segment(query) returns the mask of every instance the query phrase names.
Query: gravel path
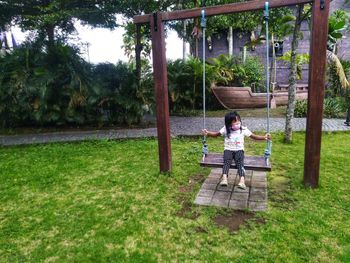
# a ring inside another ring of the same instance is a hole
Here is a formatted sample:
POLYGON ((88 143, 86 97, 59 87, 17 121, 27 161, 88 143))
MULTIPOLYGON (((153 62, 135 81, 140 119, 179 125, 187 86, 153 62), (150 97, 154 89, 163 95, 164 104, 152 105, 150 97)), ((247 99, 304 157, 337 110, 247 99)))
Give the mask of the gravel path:
MULTIPOLYGON (((104 130, 83 131, 65 132, 58 132, 34 134, 7 136, 0 136, 0 144, 4 146, 57 142, 67 142, 89 140, 110 139, 131 138, 154 137, 158 134, 156 128, 147 128, 145 129, 104 130)), ((200 135, 200 132, 203 126, 203 118, 199 117, 171 117, 171 132, 172 136, 187 136, 200 135)), ((350 131, 350 127, 344 125, 344 119, 323 119, 323 131, 350 131)), ((266 131, 266 118, 243 118, 243 125, 248 126, 251 131, 266 131)), ((284 131, 285 122, 285 118, 270 118, 270 132, 284 131)), ((223 118, 206 118, 206 128, 209 130, 218 130, 224 125, 223 118)), ((306 124, 306 118, 299 118, 293 120, 293 131, 301 131, 305 130, 306 124)))

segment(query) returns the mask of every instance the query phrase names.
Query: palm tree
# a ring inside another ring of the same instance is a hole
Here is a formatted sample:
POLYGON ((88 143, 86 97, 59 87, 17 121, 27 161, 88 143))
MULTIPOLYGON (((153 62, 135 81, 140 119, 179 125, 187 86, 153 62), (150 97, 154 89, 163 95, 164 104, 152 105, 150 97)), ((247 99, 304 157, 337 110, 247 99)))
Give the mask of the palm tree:
POLYGON ((327 51, 327 62, 328 64, 332 64, 335 66, 336 72, 339 78, 341 85, 344 89, 350 89, 350 84, 349 80, 347 80, 343 67, 337 55, 334 53, 328 50, 327 51))

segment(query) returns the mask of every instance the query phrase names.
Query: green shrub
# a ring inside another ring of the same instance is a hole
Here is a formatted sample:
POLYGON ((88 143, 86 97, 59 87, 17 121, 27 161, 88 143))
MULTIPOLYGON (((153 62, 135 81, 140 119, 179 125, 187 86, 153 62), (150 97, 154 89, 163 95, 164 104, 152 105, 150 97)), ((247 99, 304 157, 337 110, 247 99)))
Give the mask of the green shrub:
POLYGON ((219 85, 236 86, 254 86, 259 90, 263 87, 264 73, 264 66, 260 61, 258 57, 248 56, 247 57, 244 63, 241 58, 237 56, 228 56, 223 54, 215 58, 211 58, 210 63, 213 69, 213 81, 219 85))
MULTIPOLYGON (((337 118, 342 117, 342 116, 345 111, 345 105, 344 100, 338 99, 326 98, 324 101, 323 109, 324 107, 323 116, 325 118, 337 118)), ((300 100, 296 102, 294 114, 294 117, 306 117, 307 115, 307 100, 300 100)))
POLYGON ((331 98, 326 98, 324 101, 324 106, 323 117, 326 118, 336 118, 341 117, 342 113, 343 113, 341 103, 340 105, 339 101, 331 98))
POLYGON ((36 52, 24 48, 15 50, 12 54, 7 53, 1 56, 0 57, 0 125, 3 127, 11 127, 23 124, 30 124, 33 120, 33 108, 37 106, 36 99, 39 95, 39 91, 36 86, 31 81, 30 76, 34 74, 32 68, 32 64, 38 56, 36 52))
POLYGON ((0 60, 0 99, 2 106, 0 109, 0 116, 2 127, 10 127, 28 125, 60 125, 68 123, 76 123, 80 124, 84 122, 87 91, 89 83, 89 65, 79 57, 78 50, 72 47, 58 44, 44 51, 38 43, 26 43, 26 44, 10 53, 5 54, 0 60))
POLYGON ((196 99, 199 100, 200 93, 202 85, 201 77, 202 75, 202 65, 200 60, 196 58, 189 58, 188 60, 184 61, 180 59, 173 61, 168 61, 168 82, 169 100, 170 112, 179 112, 185 109, 195 109, 196 105, 196 99))
MULTIPOLYGON (((196 110, 202 109, 203 105, 203 63, 200 59, 191 57, 185 61, 180 59, 168 62, 169 105, 171 114, 190 115, 196 110)), ((210 89, 210 85, 215 82, 217 85, 240 86, 254 86, 259 89, 263 86, 263 66, 257 57, 248 56, 244 64, 241 58, 234 56, 220 55, 219 57, 210 59, 206 65, 206 109, 218 109, 223 107, 219 103, 210 89)))
MULTIPOLYGON (((328 80, 326 93, 326 97, 334 97, 332 98, 339 96, 349 96, 349 91, 345 90, 342 86, 339 80, 339 78, 335 65, 331 64, 333 65, 329 66, 327 72, 328 80)), ((350 80, 350 61, 340 59, 340 61, 343 67, 344 71, 345 74, 348 80, 350 80)))
POLYGON ((138 88, 132 65, 118 61, 117 65, 106 63, 99 64, 93 68, 92 73, 94 79, 89 98, 89 105, 93 113, 89 115, 93 120, 97 115, 99 123, 131 124, 139 122, 143 113, 142 106, 143 104, 141 98, 137 96, 138 88))
POLYGON ((300 118, 302 117, 306 117, 307 113, 307 100, 299 100, 297 101, 296 101, 294 113, 294 117, 300 118))
POLYGON ((40 94, 38 98, 39 104, 38 109, 34 111, 34 116, 37 123, 41 125, 51 125, 82 124, 86 123, 86 115, 88 91, 91 84, 91 74, 90 65, 81 58, 78 54, 79 50, 73 47, 62 44, 56 44, 46 53, 41 54, 41 59, 35 66, 33 70, 36 75, 36 79, 32 79, 39 89, 40 94))
POLYGON ((0 57, 0 126, 5 127, 10 127, 30 125, 76 125, 97 124, 102 125, 106 123, 121 124, 130 124, 139 122, 143 114, 143 106, 146 102, 150 102, 148 92, 151 85, 150 74, 148 76, 143 75, 141 86, 137 85, 133 66, 125 63, 111 64, 103 64, 93 67, 79 56, 79 49, 59 43, 45 51, 38 43, 28 43, 22 47, 0 57))
MULTIPOLYGON (((187 114, 197 109, 201 109, 203 105, 203 64, 201 60, 197 58, 192 57, 184 61, 180 59, 168 62, 168 76, 169 98, 170 113, 180 115, 187 114)), ((210 86, 214 78, 213 66, 206 64, 206 105, 207 109, 216 109, 219 105, 215 97, 212 93, 210 86)))
POLYGON ((244 70, 245 76, 241 80, 242 85, 245 86, 253 87, 257 90, 261 91, 265 89, 266 90, 264 83, 265 78, 264 65, 263 65, 258 57, 251 56, 247 56, 245 63, 241 64, 244 70))

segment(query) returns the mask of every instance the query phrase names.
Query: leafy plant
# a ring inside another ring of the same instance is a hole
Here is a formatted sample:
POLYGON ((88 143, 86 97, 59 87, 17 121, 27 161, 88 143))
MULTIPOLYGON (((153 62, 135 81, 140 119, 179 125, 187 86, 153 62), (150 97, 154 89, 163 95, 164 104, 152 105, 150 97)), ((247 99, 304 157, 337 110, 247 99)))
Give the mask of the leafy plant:
POLYGON ((347 14, 345 10, 340 9, 335 11, 330 15, 328 25, 328 41, 327 45, 329 50, 336 54, 337 52, 337 42, 344 37, 343 32, 349 28, 349 19, 347 14))
POLYGON ((98 65, 91 69, 91 65, 84 61, 80 56, 76 48, 60 44, 43 50, 40 44, 34 43, 28 43, 22 47, 0 57, 0 122, 3 127, 10 127, 28 125, 65 125, 70 124, 79 125, 95 123, 102 125, 106 123, 123 124, 129 124, 139 122, 143 114, 145 103, 152 104, 149 93, 152 82, 149 71, 143 74, 143 79, 139 88, 134 75, 133 64, 128 65, 124 63, 98 65))
MULTIPOLYGON (((300 80, 302 79, 302 66, 308 64, 309 62, 309 54, 297 54, 297 61, 296 59, 297 67, 297 79, 300 80)), ((289 52, 285 52, 282 57, 281 57, 277 59, 282 60, 290 64, 291 58, 291 51, 287 51, 289 52)))
POLYGON ((245 75, 246 76, 242 76, 242 78, 241 82, 243 86, 247 86, 252 87, 257 91, 261 91, 266 88, 265 87, 263 83, 265 79, 264 67, 259 58, 254 56, 247 56, 246 60, 242 65, 244 69, 245 75))
POLYGON ((48 53, 42 53, 42 59, 39 65, 33 69, 35 78, 33 79, 40 91, 38 99, 39 106, 34 115, 36 120, 39 124, 62 125, 66 123, 72 123, 83 124, 85 121, 86 100, 88 95, 88 91, 90 83, 90 70, 89 66, 78 54, 78 50, 72 47, 64 45, 56 45, 51 47, 48 53))
MULTIPOLYGON (((170 112, 183 115, 191 115, 194 110, 203 108, 203 62, 197 58, 191 57, 185 61, 182 60, 168 61, 168 80, 169 92, 170 112)), ((205 81, 206 85, 206 105, 207 109, 215 109, 219 106, 217 101, 211 91, 210 86, 213 82, 215 78, 214 68, 210 64, 206 63, 206 77, 205 81)))
POLYGON ((294 112, 294 117, 300 118, 302 117, 306 117, 307 113, 307 100, 298 100, 297 102, 296 100, 294 112))
MULTIPOLYGON (((324 100, 324 104, 323 109, 324 107, 323 116, 325 118, 337 118, 341 117, 344 112, 344 103, 343 101, 331 98, 327 98, 324 100)), ((296 101, 294 115, 294 117, 299 117, 299 118, 308 116, 307 115, 307 100, 298 100, 300 101, 296 101)))
POLYGON ((219 85, 236 86, 262 86, 263 74, 263 66, 258 58, 250 56, 249 55, 244 63, 242 59, 237 56, 228 56, 223 54, 216 58, 211 58, 209 63, 210 63, 213 69, 213 81, 219 85))
MULTIPOLYGON (((131 22, 129 22, 124 25, 125 32, 123 35, 123 43, 124 43, 122 47, 124 50, 124 54, 128 57, 130 62, 135 61, 135 50, 136 42, 135 33, 136 35, 135 25, 131 22)), ((147 27, 142 26, 141 29, 141 40, 142 46, 141 57, 144 59, 149 59, 151 52, 152 47, 151 46, 151 42, 149 41, 150 35, 149 28, 147 27)))
POLYGON ((236 76, 234 75, 234 71, 238 74, 238 69, 234 70, 237 65, 238 64, 237 60, 237 57, 222 54, 216 58, 212 58, 208 61, 212 66, 214 70, 214 76, 216 84, 221 85, 233 85, 238 84, 238 80, 236 80, 236 76))
POLYGON ((106 63, 100 64, 94 67, 92 74, 94 78, 93 86, 89 102, 94 110, 93 113, 99 115, 99 121, 105 123, 115 123, 131 124, 139 122, 143 113, 142 104, 143 106, 142 100, 137 94, 138 89, 132 66, 122 62, 118 62, 117 65, 106 63))
POLYGON ((32 68, 32 63, 38 59, 38 55, 34 50, 32 51, 25 48, 17 49, 12 53, 6 53, 2 56, 0 56, 0 123, 2 127, 8 127, 15 126, 21 123, 24 124, 29 124, 32 120, 32 116, 30 114, 36 106, 36 99, 39 94, 38 90, 34 84, 33 86, 30 77, 33 73, 32 68))
POLYGON ((323 117, 328 118, 336 118, 341 117, 342 113, 343 113, 342 109, 342 105, 340 104, 338 100, 335 100, 331 98, 326 98, 324 101, 324 106, 323 117))
MULTIPOLYGON (((349 91, 345 91, 343 84, 340 79, 338 66, 337 63, 332 63, 328 68, 327 73, 328 79, 328 83, 326 93, 326 95, 333 98, 339 96, 349 97, 349 91)), ((350 61, 339 59, 340 63, 343 69, 345 76, 345 78, 350 79, 350 61)))

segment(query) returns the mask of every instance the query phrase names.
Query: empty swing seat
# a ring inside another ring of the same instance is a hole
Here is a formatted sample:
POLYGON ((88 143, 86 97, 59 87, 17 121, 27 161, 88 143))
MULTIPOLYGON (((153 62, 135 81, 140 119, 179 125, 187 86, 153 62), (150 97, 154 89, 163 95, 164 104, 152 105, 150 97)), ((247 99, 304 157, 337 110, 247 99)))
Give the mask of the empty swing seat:
MULTIPOLYGON (((244 166, 245 170, 266 171, 271 171, 271 167, 270 163, 266 163, 265 158, 262 156, 245 156, 244 161, 244 166)), ((223 154, 221 153, 208 153, 205 157, 205 158, 201 160, 200 165, 204 167, 222 168, 223 166, 223 154)), ((236 165, 233 160, 230 168, 237 169, 236 165)))

